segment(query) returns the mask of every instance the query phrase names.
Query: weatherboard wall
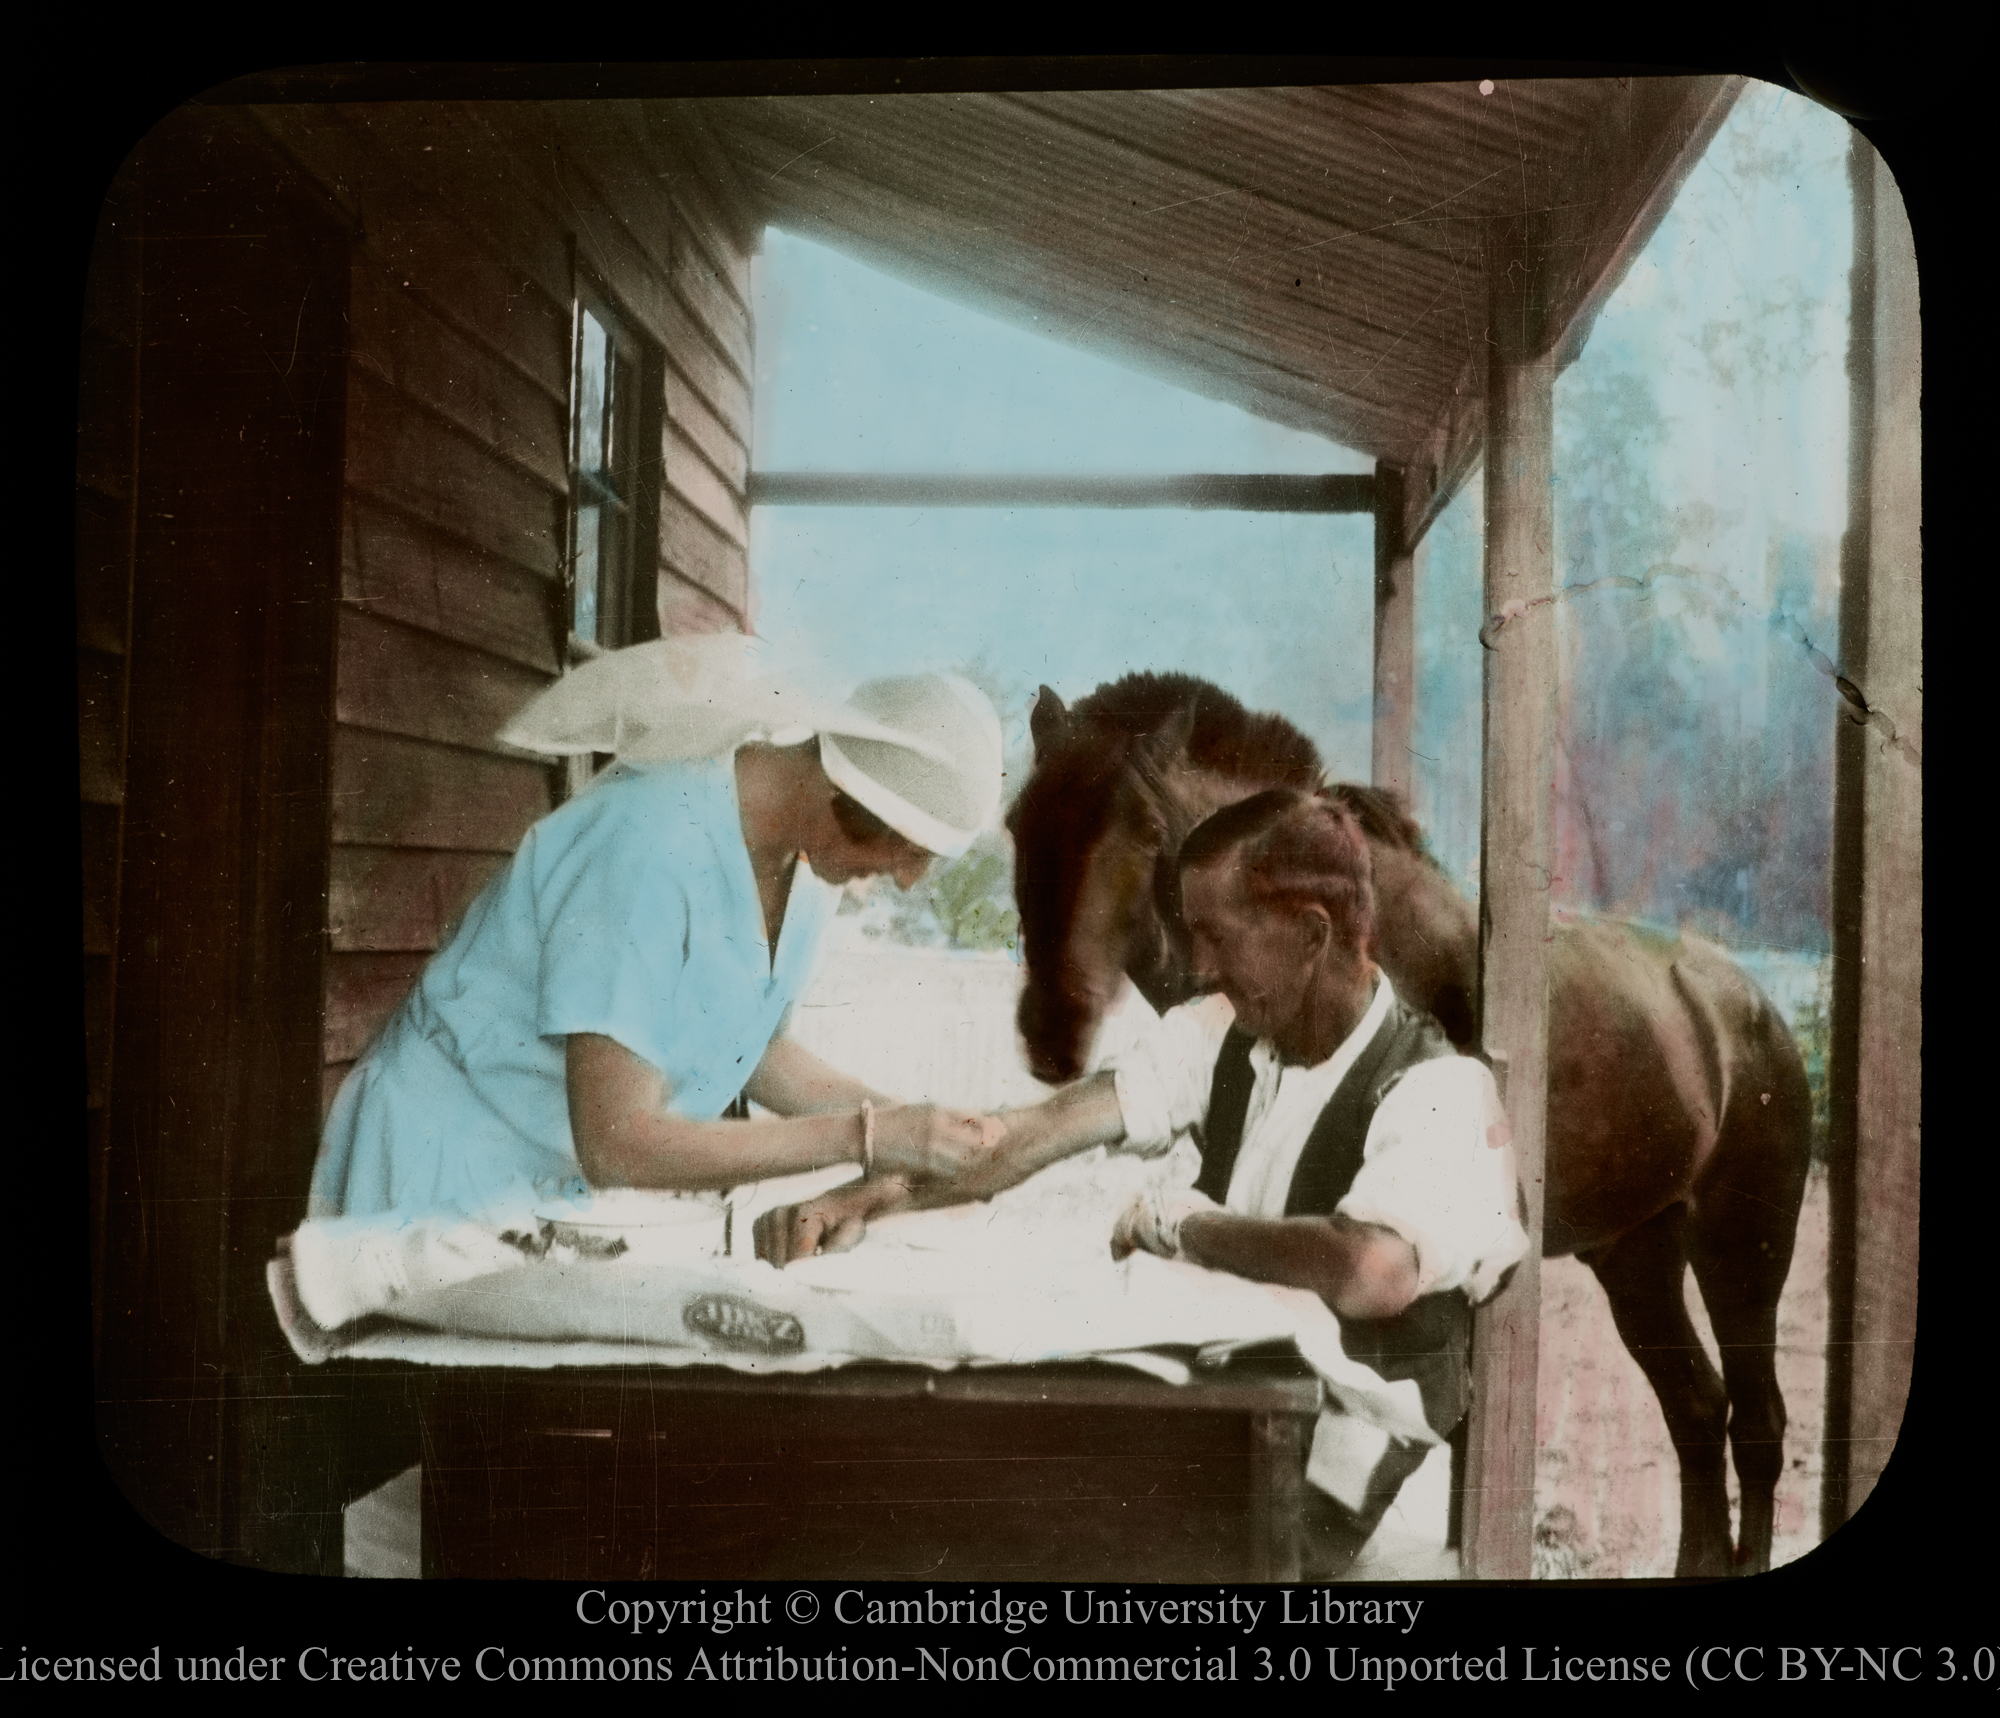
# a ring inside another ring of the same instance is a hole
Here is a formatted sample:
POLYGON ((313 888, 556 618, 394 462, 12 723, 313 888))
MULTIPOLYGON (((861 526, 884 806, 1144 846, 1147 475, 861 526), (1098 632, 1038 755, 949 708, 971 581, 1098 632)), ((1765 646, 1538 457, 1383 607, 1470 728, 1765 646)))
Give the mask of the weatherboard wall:
POLYGON ((651 350, 645 378, 660 443, 634 572, 663 632, 744 628, 750 604, 746 491, 751 423, 749 261, 758 229, 725 161, 701 133, 636 108, 607 103, 570 117, 531 104, 260 108, 258 118, 282 148, 352 210, 355 226, 330 811, 323 1098, 327 1102, 471 899, 562 792, 556 771, 494 740, 505 719, 561 672, 567 653, 566 531, 573 297, 580 278, 608 298, 651 350))

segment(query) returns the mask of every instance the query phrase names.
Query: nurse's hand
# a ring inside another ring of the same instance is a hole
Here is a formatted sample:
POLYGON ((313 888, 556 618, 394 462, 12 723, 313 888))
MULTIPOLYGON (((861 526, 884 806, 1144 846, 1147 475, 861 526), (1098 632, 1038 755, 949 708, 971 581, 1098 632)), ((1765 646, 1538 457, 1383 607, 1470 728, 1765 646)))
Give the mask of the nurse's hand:
POLYGON ((876 1112, 874 1150, 876 1175, 900 1174, 922 1181, 951 1181, 986 1162, 1007 1129, 999 1118, 927 1104, 909 1104, 876 1112))
POLYGON ((906 1203, 910 1189, 896 1177, 848 1184, 800 1204, 771 1209, 758 1216, 753 1229, 756 1255, 778 1267, 820 1253, 850 1250, 865 1236, 868 1220, 906 1203))

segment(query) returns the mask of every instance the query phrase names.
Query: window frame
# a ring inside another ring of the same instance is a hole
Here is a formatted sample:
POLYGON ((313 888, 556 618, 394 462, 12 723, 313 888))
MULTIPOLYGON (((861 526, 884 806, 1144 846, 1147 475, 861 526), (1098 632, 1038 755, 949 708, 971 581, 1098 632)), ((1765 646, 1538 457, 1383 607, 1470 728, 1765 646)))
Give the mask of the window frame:
MULTIPOLYGON (((561 574, 555 596, 559 662, 563 673, 609 651, 658 638, 659 486, 665 407, 663 354, 593 274, 574 264, 565 443, 566 490, 561 574), (610 460, 587 470, 583 462, 586 317, 606 335, 608 394, 597 430, 599 448, 610 438, 610 460), (578 627, 584 519, 593 509, 616 524, 615 536, 599 527, 594 614, 588 635, 578 627), (607 534, 613 542, 609 565, 605 551, 607 534)), ((608 759, 607 755, 570 759, 565 773, 567 792, 576 793, 608 759)))

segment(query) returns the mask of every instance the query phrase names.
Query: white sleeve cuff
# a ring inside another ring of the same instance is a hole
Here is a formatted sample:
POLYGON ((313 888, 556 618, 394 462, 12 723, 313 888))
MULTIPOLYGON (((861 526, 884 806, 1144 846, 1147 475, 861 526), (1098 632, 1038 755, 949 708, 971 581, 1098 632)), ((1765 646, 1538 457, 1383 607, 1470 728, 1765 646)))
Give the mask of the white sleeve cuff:
POLYGON ((1169 1095, 1140 1068, 1121 1067, 1114 1070, 1114 1085, 1125 1127, 1125 1138, 1119 1149, 1126 1154, 1143 1157, 1159 1156, 1170 1148, 1174 1136, 1169 1095))

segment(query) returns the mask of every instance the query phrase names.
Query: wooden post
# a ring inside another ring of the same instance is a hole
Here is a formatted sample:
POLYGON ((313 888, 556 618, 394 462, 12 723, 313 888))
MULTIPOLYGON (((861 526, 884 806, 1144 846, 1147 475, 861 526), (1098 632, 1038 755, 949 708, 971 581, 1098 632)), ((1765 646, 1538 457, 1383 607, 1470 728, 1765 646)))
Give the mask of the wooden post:
POLYGON ((1413 733, 1415 677, 1414 626, 1414 552, 1404 540, 1404 481, 1401 467, 1377 463, 1374 488, 1375 574, 1374 681, 1371 776, 1373 786, 1395 790, 1407 799, 1412 793, 1411 745, 1413 733))
POLYGON ((1909 222, 1893 179, 1872 146, 1857 131, 1849 154, 1855 205, 1855 262, 1852 276, 1850 518, 1843 549, 1839 655, 1843 700, 1837 733, 1830 1079, 1828 1384, 1821 1527, 1829 1535, 1866 1502, 1897 1439, 1910 1387, 1916 1322, 1921 1101, 1922 815, 1920 348, 1916 262, 1909 222))
POLYGON ((1527 1209, 1530 1249, 1505 1290, 1476 1315, 1473 1358, 1475 1403, 1467 1456, 1463 1562, 1473 1578, 1524 1579, 1532 1570, 1537 1362, 1547 1070, 1547 947, 1557 659, 1553 600, 1553 356, 1544 311, 1542 246, 1533 217, 1502 222, 1488 241, 1489 357, 1486 380, 1484 708, 1481 861, 1481 1040, 1500 1067, 1527 1209))

